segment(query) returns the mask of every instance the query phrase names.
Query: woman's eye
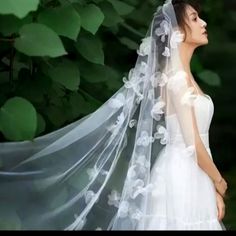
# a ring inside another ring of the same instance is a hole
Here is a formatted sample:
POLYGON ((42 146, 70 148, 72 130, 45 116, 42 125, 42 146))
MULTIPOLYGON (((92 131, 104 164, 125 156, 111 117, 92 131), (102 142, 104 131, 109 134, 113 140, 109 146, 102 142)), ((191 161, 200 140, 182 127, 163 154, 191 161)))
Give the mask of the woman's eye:
POLYGON ((192 19, 195 21, 197 21, 197 18, 192 19))

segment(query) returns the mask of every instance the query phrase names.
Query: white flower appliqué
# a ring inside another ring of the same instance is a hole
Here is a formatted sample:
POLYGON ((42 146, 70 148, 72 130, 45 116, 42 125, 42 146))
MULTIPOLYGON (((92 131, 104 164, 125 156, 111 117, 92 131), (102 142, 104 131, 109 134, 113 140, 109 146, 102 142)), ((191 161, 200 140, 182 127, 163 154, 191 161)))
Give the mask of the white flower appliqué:
POLYGON ((140 221, 143 215, 142 211, 134 205, 128 203, 130 202, 126 201, 123 201, 120 206, 118 212, 118 217, 123 218, 128 217, 132 219, 133 220, 135 220, 140 221))
POLYGON ((136 165, 131 165, 133 166, 129 167, 127 175, 128 179, 131 179, 136 177, 137 175, 135 168, 136 168, 136 165))
POLYGON ((163 145, 167 144, 169 140, 168 132, 167 132, 166 128, 160 125, 156 125, 158 126, 156 127, 157 131, 154 135, 155 140, 156 139, 160 139, 160 143, 163 145))
POLYGON ((145 168, 150 168, 150 162, 147 161, 146 156, 142 155, 139 155, 136 160, 136 163, 141 166, 145 168))
POLYGON ((167 47, 165 47, 165 49, 163 53, 161 54, 166 57, 170 57, 170 49, 167 47))
POLYGON ((137 145, 140 146, 145 146, 145 147, 149 145, 150 143, 154 142, 154 138, 152 136, 148 136, 148 132, 146 131, 142 131, 140 136, 137 140, 137 145))
POLYGON ((139 104, 144 98, 143 94, 138 94, 138 96, 136 100, 136 103, 139 104))
POLYGON ((126 99, 125 101, 125 97, 124 94, 120 93, 118 94, 117 95, 117 96, 109 101, 108 105, 112 108, 114 108, 114 109, 122 107, 125 103, 126 99))
POLYGON ((136 78, 137 78, 137 77, 134 72, 134 68, 132 68, 129 72, 128 76, 128 80, 126 77, 123 77, 124 86, 127 88, 135 88, 137 86, 137 82, 138 82, 136 78))
POLYGON ((167 86, 169 90, 171 90, 174 94, 178 94, 180 90, 188 88, 187 87, 187 73, 185 71, 179 70, 181 71, 177 71, 174 75, 169 78, 167 86))
POLYGON ((132 128, 136 126, 137 124, 137 120, 133 119, 129 121, 129 127, 132 128))
POLYGON ((102 176, 103 175, 106 176, 109 172, 107 170, 103 170, 103 168, 100 172, 102 176))
POLYGON ((130 210, 130 214, 132 219, 139 221, 140 221, 143 215, 143 213, 138 209, 134 209, 136 210, 130 210))
POLYGON ((139 49, 137 51, 138 55, 143 56, 145 56, 149 54, 151 47, 152 37, 147 37, 142 39, 142 43, 140 45, 139 49))
POLYGON ((119 194, 116 190, 112 190, 111 192, 112 193, 108 195, 108 205, 112 205, 116 207, 119 207, 120 197, 121 199, 120 192, 119 194))
POLYGON ((125 119, 125 116, 123 112, 121 112, 119 116, 118 116, 116 121, 115 124, 114 124, 108 128, 108 130, 113 132, 114 134, 115 132, 115 131, 119 129, 119 128, 123 123, 125 119))
POLYGON ((112 125, 107 128, 111 133, 112 131, 112 137, 113 137, 118 134, 119 130, 123 123, 125 119, 125 116, 123 112, 121 112, 119 116, 118 116, 116 121, 115 124, 112 125))
POLYGON ((142 76, 146 74, 146 69, 147 71, 148 66, 146 62, 142 61, 140 65, 140 66, 139 70, 140 76, 142 76))
POLYGON ((86 192, 85 197, 85 201, 87 205, 92 199, 95 195, 96 194, 92 191, 90 190, 86 192))
POLYGON ((88 168, 87 171, 88 176, 89 174, 89 180, 91 180, 95 178, 95 176, 99 175, 98 174, 98 170, 96 166, 92 168, 88 168))
POLYGON ((152 184, 145 185, 144 181, 140 179, 136 179, 138 180, 130 181, 129 191, 128 189, 129 192, 130 193, 128 193, 131 198, 134 199, 140 194, 144 195, 145 194, 149 191, 151 191, 153 186, 152 184))
POLYGON ((171 36, 170 43, 171 48, 175 48, 173 49, 177 48, 177 45, 181 42, 183 42, 184 36, 185 35, 180 33, 182 32, 178 31, 174 31, 171 36))
POLYGON ((115 124, 115 127, 120 126, 122 126, 120 125, 124 122, 125 118, 123 111, 121 114, 120 112, 120 114, 117 118, 117 120, 115 124))
POLYGON ((161 41, 164 42, 165 42, 165 36, 168 35, 169 31, 170 31, 169 24, 166 20, 163 20, 160 25, 160 27, 155 30, 155 34, 158 36, 161 36, 161 41))
POLYGON ((158 101, 153 107, 151 111, 151 115, 153 118, 154 119, 158 121, 161 119, 161 115, 164 114, 163 108, 164 108, 166 104, 165 103, 165 102, 160 99, 160 96, 158 100, 158 101))
POLYGON ((119 209, 117 215, 118 213, 118 217, 123 218, 124 218, 128 215, 129 211, 129 202, 127 201, 122 201, 120 204, 119 209))
POLYGON ((143 95, 140 92, 140 87, 139 83, 142 81, 142 77, 138 76, 137 75, 137 74, 134 69, 131 69, 128 76, 128 80, 125 76, 123 79, 124 85, 126 88, 132 88, 137 95, 139 97, 136 100, 137 104, 138 103, 143 99, 143 95))
POLYGON ((181 99, 181 103, 184 105, 193 106, 194 101, 197 97, 196 93, 195 95, 194 92, 194 87, 189 87, 184 94, 181 99))
POLYGON ((167 83, 168 79, 167 75, 164 73, 162 73, 159 71, 155 73, 151 76, 151 81, 152 85, 154 88, 158 86, 162 87, 167 83))

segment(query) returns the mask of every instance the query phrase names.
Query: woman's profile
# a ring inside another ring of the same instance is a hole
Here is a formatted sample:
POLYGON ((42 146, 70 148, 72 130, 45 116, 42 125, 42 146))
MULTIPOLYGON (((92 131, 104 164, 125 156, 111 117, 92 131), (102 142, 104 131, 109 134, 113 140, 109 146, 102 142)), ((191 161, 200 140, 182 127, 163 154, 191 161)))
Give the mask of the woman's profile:
POLYGON ((1 215, 5 219, 0 221, 0 228, 7 224, 18 225, 20 229, 87 230, 225 230, 222 220, 225 214, 224 197, 228 185, 214 163, 209 144, 209 130, 214 111, 214 105, 212 99, 200 89, 191 72, 190 61, 196 48, 208 44, 207 23, 199 17, 198 6, 185 0, 168 0, 156 10, 146 35, 137 51, 137 61, 134 67, 129 71, 128 78, 123 78, 124 84, 112 97, 93 113, 57 131, 35 139, 34 143, 25 142, 8 145, 0 144, 0 150, 2 165, 0 172, 0 191, 1 215))

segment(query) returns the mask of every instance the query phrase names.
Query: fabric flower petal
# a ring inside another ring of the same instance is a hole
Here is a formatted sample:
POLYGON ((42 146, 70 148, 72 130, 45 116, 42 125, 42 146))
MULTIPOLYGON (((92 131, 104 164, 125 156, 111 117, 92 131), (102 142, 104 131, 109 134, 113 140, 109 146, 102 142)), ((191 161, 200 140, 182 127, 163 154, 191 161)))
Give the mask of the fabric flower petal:
POLYGON ((165 49, 163 53, 161 54, 166 57, 170 57, 170 49, 167 47, 165 47, 165 49))
POLYGON ((184 36, 185 35, 180 33, 182 32, 178 31, 174 31, 171 36, 170 43, 171 48, 175 48, 173 49, 177 48, 177 45, 181 42, 183 42, 184 36))

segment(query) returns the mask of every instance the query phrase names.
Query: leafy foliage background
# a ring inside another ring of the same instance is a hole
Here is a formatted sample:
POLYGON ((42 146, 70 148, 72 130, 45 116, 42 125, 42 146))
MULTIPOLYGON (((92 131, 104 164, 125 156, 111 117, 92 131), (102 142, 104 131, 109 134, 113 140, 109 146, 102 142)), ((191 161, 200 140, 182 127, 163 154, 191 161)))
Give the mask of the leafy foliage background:
MULTIPOLYGON (((0 2, 0 142, 31 140, 39 136, 60 128, 94 111, 108 99, 117 90, 122 86, 122 79, 134 65, 137 56, 136 51, 146 32, 157 6, 164 2, 161 0, 61 0, 9 0, 0 2)), ((234 64, 236 57, 235 29, 236 17, 236 2, 232 0, 206 0, 200 1, 202 8, 201 17, 208 22, 209 45, 198 49, 192 61, 192 70, 199 85, 205 93, 211 96, 215 106, 215 110, 210 131, 210 141, 212 153, 219 169, 228 173, 233 173, 236 169, 233 149, 235 137, 235 124, 236 112, 233 105, 236 99, 235 86, 235 80, 236 68, 234 64)), ((229 213, 225 220, 228 228, 236 228, 235 211, 236 213, 235 197, 236 190, 231 189, 229 195, 229 213)), ((234 174, 229 174, 229 179, 235 178, 234 174)))

